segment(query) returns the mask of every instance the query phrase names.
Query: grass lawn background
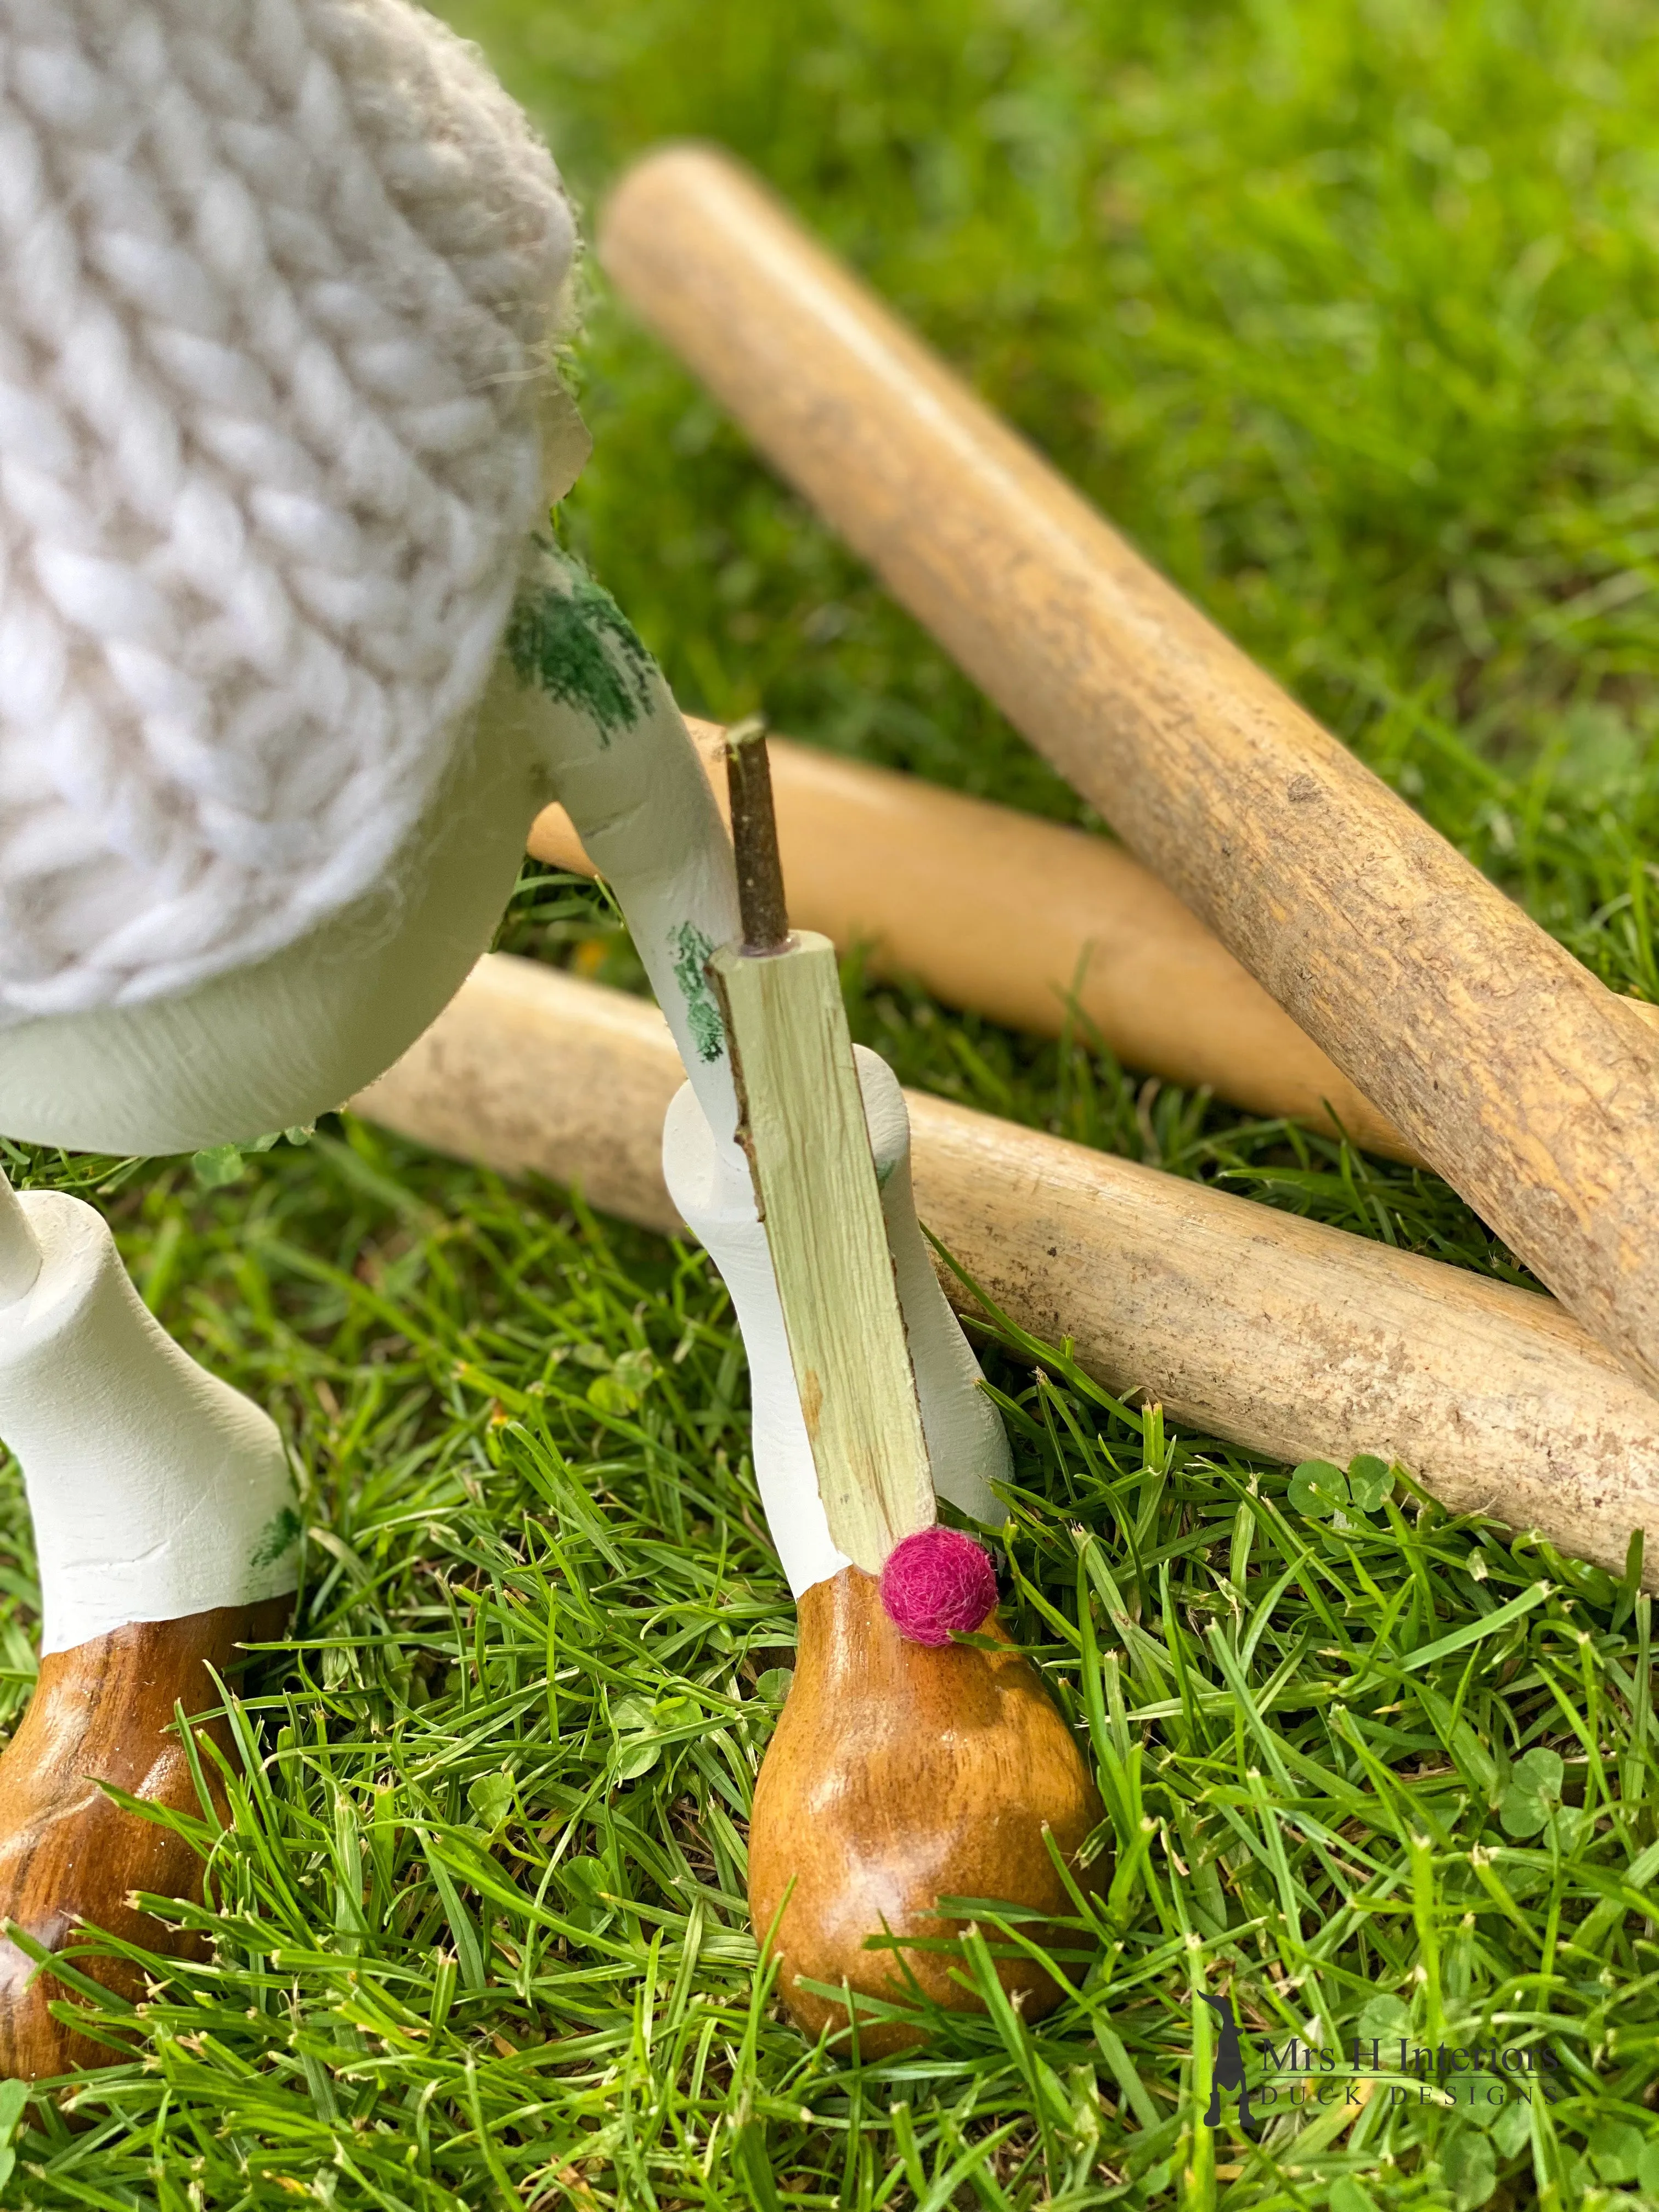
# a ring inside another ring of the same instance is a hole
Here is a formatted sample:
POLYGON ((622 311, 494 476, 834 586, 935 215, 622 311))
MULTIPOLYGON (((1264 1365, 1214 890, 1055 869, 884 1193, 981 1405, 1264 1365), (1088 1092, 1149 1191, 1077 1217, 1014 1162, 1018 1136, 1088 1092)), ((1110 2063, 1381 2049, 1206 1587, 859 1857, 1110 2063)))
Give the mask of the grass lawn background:
MULTIPOLYGON (((295 1645, 247 1707, 234 1828, 214 1846, 211 1963, 173 1976, 68 2119, 31 2106, 0 2202, 44 2207, 714 2207, 1473 2206, 1659 2202, 1659 1916, 1649 1604, 1633 1588, 1399 1493, 1341 1528, 1281 1469, 1118 1410, 1068 1369, 987 1354, 1017 1442, 1006 1580, 1012 1619, 1090 1741, 1110 1817, 1097 1951, 1070 2002, 1033 2032, 1006 2014, 944 2027, 923 2057, 860 2070, 810 2051, 756 1989, 743 1897, 744 1808, 787 1675, 793 1613, 754 1504, 743 1367, 718 1284, 699 1256, 347 1126, 210 1184, 185 1162, 109 1167, 16 1153, 19 1176, 101 1189, 146 1297, 193 1352, 271 1406, 307 1468, 308 1575, 295 1645), (1551 2059, 1558 2094, 1481 2109, 1390 2099, 1284 2114, 1260 2142, 1194 2127, 1194 1990, 1231 1985, 1245 2026, 1283 2039, 1504 2045, 1551 2059)), ((1215 617, 1614 987, 1656 999, 1659 489, 1659 17, 1638 5, 1048 0, 621 0, 608 9, 459 0, 447 9, 538 115, 587 207, 630 154, 669 134, 708 135, 751 160, 1215 617)), ((599 447, 563 526, 662 657, 681 698, 1067 819, 1087 815, 594 283, 574 369, 599 447)), ((1145 1080, 1081 1043, 1037 1045, 865 978, 849 963, 854 1029, 913 1083, 1461 1263, 1525 1278, 1445 1188, 1145 1080)), ((527 875, 502 941, 627 986, 639 969, 593 894, 527 875)), ((15 1718, 32 1683, 34 1577, 17 1486, 8 1480, 0 1580, 4 1711, 15 1718)))

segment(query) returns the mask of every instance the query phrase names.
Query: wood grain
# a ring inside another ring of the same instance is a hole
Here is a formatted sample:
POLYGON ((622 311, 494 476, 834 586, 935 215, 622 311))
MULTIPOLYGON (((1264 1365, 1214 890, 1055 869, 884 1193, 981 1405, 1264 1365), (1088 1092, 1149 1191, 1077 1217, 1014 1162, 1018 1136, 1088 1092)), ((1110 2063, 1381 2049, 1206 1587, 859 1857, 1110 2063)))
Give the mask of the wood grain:
POLYGON ((601 256, 611 279, 969 674, 1430 1162, 1452 1182, 1582 1322, 1650 1384, 1659 1381, 1659 1035, 1548 937, 1218 632, 733 162, 710 150, 680 146, 647 158, 623 179, 602 222, 601 256))
MULTIPOLYGON (((190 1954, 189 1942, 127 1900, 133 1891, 200 1899, 203 1861, 177 1836, 116 1807, 98 1785, 104 1781, 156 1804, 195 1814, 200 1808, 184 1746, 173 1725, 176 1703, 193 1715, 222 1702, 210 1669, 234 1678, 242 1661, 239 1645, 280 1636, 292 1601, 283 1597, 254 1608, 222 1608, 167 1623, 136 1625, 45 1658, 26 1714, 0 1759, 0 1929, 12 1922, 54 1952, 73 1944, 82 1923, 173 1956, 190 1954)), ((112 2062, 111 2049, 53 2018, 48 2008, 70 1992, 0 1933, 0 2075, 38 2081, 112 2062)), ((118 1961, 80 1959, 76 1969, 136 2002, 144 1995, 140 1978, 118 1961)), ((215 1721, 207 1730, 228 1749, 226 1724, 215 1721)))
POLYGON ((748 1154, 777 1284, 794 1374, 830 1534, 841 1552, 874 1575, 896 1544, 935 1520, 934 1488, 832 944, 817 933, 793 932, 784 950, 753 957, 733 947, 716 952, 709 964, 726 1018, 739 1106, 738 1137, 748 1154))
MULTIPOLYGON (((962 1645, 935 1651, 906 1642, 884 1614, 874 1581, 852 1568, 804 1594, 793 1683, 757 1779, 749 1837, 750 1917, 760 1941, 775 1927, 780 1994, 807 2036, 846 2027, 847 2009, 798 1986, 801 1978, 849 1986, 853 1994, 905 1999, 907 1971, 933 2002, 953 2010, 979 2010, 979 2001, 951 1974, 962 1962, 944 1952, 865 1948, 867 1937, 939 1938, 960 1929, 936 1910, 941 1896, 1006 1900, 1058 1918, 1075 1912, 1048 1852, 1044 1829, 1070 1864, 1103 1813, 1075 1741, 1034 1669, 1011 1647, 993 1654, 962 1645)), ((1024 1959, 999 1961, 999 1978, 1030 2020, 1052 2008, 1060 1994, 1052 1979, 1024 1959)), ((884 2057, 920 2039, 909 2022, 866 2021, 859 2031, 862 2055, 884 2057)), ((985 1632, 1006 1639, 994 1616, 985 1632)))
MULTIPOLYGON (((842 953, 862 948, 873 974, 916 979, 943 1001, 1039 1036, 1059 1036, 1073 1007, 1126 1066, 1215 1093, 1262 1115, 1293 1117, 1393 1158, 1416 1160, 1412 1147, 1176 897, 1121 845, 903 775, 771 736, 769 744, 783 866, 795 921, 830 938, 842 953)), ((563 808, 550 805, 538 817, 527 844, 533 858, 589 875, 593 868, 563 808)), ((719 801, 725 802, 724 734, 717 725, 689 721, 719 801)))
MULTIPOLYGON (((1632 1528, 1644 1530, 1647 1586, 1659 1589, 1659 1404, 1554 1301, 912 1092, 913 1165, 920 1215, 1014 1321, 1050 1341, 1070 1334, 1081 1364, 1116 1391, 1160 1400, 1183 1425, 1290 1461, 1316 1455, 1344 1463, 1360 1450, 1400 1459, 1451 1509, 1486 1511, 1619 1572, 1632 1528)), ((581 1183, 597 1203, 659 1230, 677 1226, 658 1158, 662 1114, 683 1076, 662 1018, 650 1006, 506 956, 491 956, 406 1059, 356 1102, 361 1110, 416 1140, 500 1170, 581 1183)))

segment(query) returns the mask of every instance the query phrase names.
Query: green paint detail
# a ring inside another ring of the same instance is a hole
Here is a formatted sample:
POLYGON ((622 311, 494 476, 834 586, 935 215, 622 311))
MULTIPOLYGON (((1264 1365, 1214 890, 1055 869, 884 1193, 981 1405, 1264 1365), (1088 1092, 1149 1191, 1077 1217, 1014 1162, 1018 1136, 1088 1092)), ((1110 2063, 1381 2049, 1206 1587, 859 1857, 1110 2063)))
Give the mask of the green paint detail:
POLYGON ((507 653, 520 684, 534 684, 557 702, 584 708, 593 722, 602 750, 619 731, 632 728, 651 702, 655 664, 613 599, 571 558, 549 546, 547 564, 562 577, 562 584, 536 581, 526 586, 514 603, 504 639, 507 653))
POLYGON ((300 1538, 302 1526, 299 1514, 293 1506, 283 1506, 262 1531, 250 1563, 252 1569, 258 1570, 276 1564, 300 1538))
POLYGON ((725 1025, 705 971, 714 948, 710 939, 689 920, 669 935, 674 951, 674 975, 685 1004, 688 1024, 699 1058, 707 1064, 719 1060, 726 1053, 725 1025))

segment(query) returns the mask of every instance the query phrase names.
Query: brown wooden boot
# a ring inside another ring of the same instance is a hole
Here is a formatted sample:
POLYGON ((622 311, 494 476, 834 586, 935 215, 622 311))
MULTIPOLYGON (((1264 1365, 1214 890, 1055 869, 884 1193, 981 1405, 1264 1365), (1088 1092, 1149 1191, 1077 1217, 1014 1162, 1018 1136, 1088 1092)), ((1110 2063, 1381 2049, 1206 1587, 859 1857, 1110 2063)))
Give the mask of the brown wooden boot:
MULTIPOLYGON (((253 1607, 221 1608, 159 1624, 134 1624, 45 1658, 29 1707, 0 1761, 0 1927, 13 1922, 52 1951, 72 1944, 82 1923, 176 1957, 193 1954, 197 1942, 132 1906, 131 1892, 200 1899, 204 1863, 182 1837, 119 1808, 99 1786, 107 1781, 134 1796, 194 1814, 200 1807, 185 1746, 173 1723, 176 1703, 193 1715, 222 1702, 210 1668, 228 1678, 244 1663, 240 1646, 280 1636, 293 1601, 285 1596, 253 1607)), ((48 2006, 68 1992, 52 1973, 0 1933, 0 2075, 39 2080, 112 2062, 114 2052, 52 2017, 48 2006)), ((79 1971, 135 2002, 143 1996, 142 1976, 115 1960, 79 1961, 79 1971)), ((225 1722, 207 1728, 222 1748, 229 1742, 225 1722)))
MULTIPOLYGON (((876 1579, 850 1567, 803 1594, 794 1680, 757 1779, 750 1830, 750 1897, 755 1936, 780 1959, 779 1994, 807 2036, 847 2028, 846 2008, 798 1986, 798 1977, 902 2002, 908 1994, 907 1971, 927 1997, 950 2009, 981 2009, 978 1998, 952 1975, 958 1960, 939 1951, 865 1949, 867 1937, 950 1938, 960 1927, 937 1910, 941 1895, 1006 1900, 1063 1920, 1075 1909, 1049 1854, 1047 1835, 1071 1864, 1104 1811, 1076 1741, 1034 1668, 1012 1647, 928 1649, 904 1639, 884 1611, 876 1579)), ((1050 1976, 1024 1958, 1000 1961, 999 1978, 1030 2021, 1051 2009, 1061 1994, 1050 1976)), ((919 2041, 915 2027, 864 2018, 859 2045, 864 2057, 886 2057, 919 2041)), ((1054 1933, 1045 1921, 1028 1930, 1042 1941, 1054 1933)), ((994 1616, 982 1632, 1002 1639, 994 1616)))

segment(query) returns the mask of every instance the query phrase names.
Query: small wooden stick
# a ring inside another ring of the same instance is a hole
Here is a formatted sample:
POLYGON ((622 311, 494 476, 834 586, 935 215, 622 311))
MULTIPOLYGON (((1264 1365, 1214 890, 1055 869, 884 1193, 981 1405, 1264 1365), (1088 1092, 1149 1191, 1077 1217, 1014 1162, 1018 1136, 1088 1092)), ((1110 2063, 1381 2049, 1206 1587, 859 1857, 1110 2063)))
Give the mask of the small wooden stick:
POLYGON ((739 1106, 738 1138, 749 1156, 830 1533, 839 1549, 859 1567, 876 1575, 899 1539, 933 1522, 934 1491, 833 947, 825 938, 789 931, 763 736, 755 728, 734 734, 727 756, 744 943, 716 951, 709 963, 726 1018, 739 1106))
POLYGON ((1586 1325, 1652 1386, 1659 1380, 1659 1034, 1549 937, 1218 632, 743 171, 716 152, 683 146, 647 158, 619 185, 601 228, 601 258, 621 289, 985 690, 1384 1113, 1586 1325))
MULTIPOLYGON (((1486 1511, 1619 1573, 1633 1528, 1645 1532, 1648 1586, 1659 1589, 1659 1404, 1552 1300, 912 1092, 913 1164, 921 1216, 1012 1319, 1049 1342, 1070 1334, 1081 1364, 1115 1391, 1159 1398, 1182 1423, 1288 1462, 1316 1455, 1343 1464, 1363 1450, 1400 1460, 1452 1510, 1486 1511)), ((418 1142, 500 1170, 580 1184, 591 1202, 659 1230, 678 1225, 660 1173, 659 1130, 682 1073, 662 1018, 648 1005, 509 956, 491 956, 405 1059, 356 1102, 362 1111, 418 1142)), ((945 1286, 972 1309, 955 1277, 945 1286)))
POLYGON ((782 952, 788 941, 789 926, 767 742, 759 722, 738 725, 726 736, 723 748, 727 772, 727 817, 732 837, 744 954, 753 957, 782 952))

